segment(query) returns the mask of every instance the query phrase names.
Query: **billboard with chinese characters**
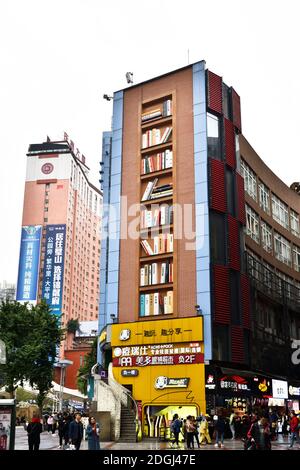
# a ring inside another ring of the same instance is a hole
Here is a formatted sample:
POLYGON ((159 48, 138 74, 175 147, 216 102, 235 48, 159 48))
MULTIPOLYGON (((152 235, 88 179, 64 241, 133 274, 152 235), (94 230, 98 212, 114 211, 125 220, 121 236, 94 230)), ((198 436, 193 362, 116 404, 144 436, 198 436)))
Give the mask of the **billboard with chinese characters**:
POLYGON ((195 405, 198 413, 206 411, 205 395, 204 351, 203 332, 203 320, 200 316, 183 318, 156 320, 148 320, 136 322, 111 325, 111 337, 113 374, 115 379, 124 386, 130 386, 134 400, 142 402, 142 408, 147 405, 164 405, 168 406, 179 405, 195 405))
POLYGON ((65 238, 66 240, 66 225, 48 225, 46 228, 46 234, 45 253, 43 277, 42 290, 42 298, 45 299, 54 314, 61 315, 62 303, 63 280, 64 268, 65 238))
POLYGON ((118 367, 141 367, 157 365, 195 364, 204 362, 204 355, 199 342, 194 342, 192 343, 183 343, 150 345, 117 347, 113 348, 113 366, 118 367))
POLYGON ((16 297, 16 301, 28 301, 35 302, 37 299, 37 289, 40 255, 40 248, 42 229, 42 225, 38 225, 34 226, 23 226, 22 229, 20 251, 19 264, 18 279, 16 297))

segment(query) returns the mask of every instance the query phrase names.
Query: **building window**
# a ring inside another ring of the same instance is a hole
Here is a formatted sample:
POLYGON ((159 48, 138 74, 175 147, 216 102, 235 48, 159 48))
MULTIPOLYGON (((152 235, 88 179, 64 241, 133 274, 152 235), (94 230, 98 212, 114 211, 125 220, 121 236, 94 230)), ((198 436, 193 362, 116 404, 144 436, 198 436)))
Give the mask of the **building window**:
POLYGON ((219 325, 215 325, 214 330, 213 354, 216 360, 224 361, 228 361, 229 359, 229 335, 228 328, 227 326, 219 325))
POLYGON ((270 197, 269 190, 261 181, 259 184, 259 202, 260 206, 266 213, 270 214, 270 197))
POLYGON ((290 209, 290 219, 291 229, 292 233, 298 237, 300 236, 300 231, 299 216, 297 213, 290 209))
POLYGON ((289 276, 288 276, 283 273, 279 271, 277 271, 278 280, 280 285, 281 292, 284 292, 287 297, 289 298, 292 296, 293 286, 293 279, 289 276))
POLYGON ((274 220, 276 221, 281 225, 286 228, 289 229, 289 221, 288 208, 286 204, 285 204, 278 198, 273 194, 272 195, 272 215, 274 220))
POLYGON ((218 117, 215 116, 209 113, 207 113, 207 132, 208 152, 208 156, 212 158, 221 159, 220 142, 220 138, 219 121, 218 117))
POLYGON ((259 243, 260 239, 259 234, 259 218, 255 211, 253 211, 247 204, 246 207, 246 229, 247 235, 249 235, 252 239, 258 243, 259 243))
POLYGON ((249 255, 247 258, 248 262, 248 269, 250 276, 258 280, 260 280, 261 266, 260 259, 255 253, 248 249, 247 250, 247 251, 249 255))
POLYGON ((273 281, 274 271, 273 267, 267 263, 268 262, 263 261, 262 266, 262 280, 265 288, 266 288, 269 290, 271 290, 273 281))
POLYGON ((283 236, 276 232, 274 232, 274 245, 275 257, 280 261, 290 266, 291 264, 291 246, 288 240, 286 240, 283 236))
POLYGON ((219 264, 226 264, 226 252, 225 223, 225 219, 224 215, 216 212, 211 212, 211 239, 210 244, 211 242, 211 247, 212 259, 214 263, 219 264))
POLYGON ((245 190, 249 195, 251 197, 256 201, 257 201, 257 186, 256 175, 246 163, 245 161, 241 159, 241 174, 244 179, 244 182, 245 190))
POLYGON ((267 223, 262 220, 261 223, 261 242, 263 249, 269 253, 273 252, 272 251, 272 228, 267 223))
POLYGON ((231 170, 227 169, 225 174, 226 184, 227 207, 229 214, 233 215, 234 217, 236 212, 235 203, 235 176, 233 172, 231 170))
POLYGON ((236 162, 237 170, 240 174, 241 172, 241 166, 240 151, 239 134, 236 133, 235 136, 235 146, 236 162))
POLYGON ((296 271, 300 272, 300 249, 299 247, 294 245, 293 250, 294 268, 296 271))

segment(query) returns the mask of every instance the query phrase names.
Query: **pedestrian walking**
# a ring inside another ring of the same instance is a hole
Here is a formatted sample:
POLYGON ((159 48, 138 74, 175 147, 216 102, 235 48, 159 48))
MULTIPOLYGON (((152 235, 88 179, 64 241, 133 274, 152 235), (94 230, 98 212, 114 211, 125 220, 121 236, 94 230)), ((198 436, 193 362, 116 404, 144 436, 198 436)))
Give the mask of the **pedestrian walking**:
POLYGON ((200 448, 199 435, 199 422, 201 419, 202 418, 198 418, 192 417, 193 424, 195 429, 194 434, 194 435, 198 448, 200 448))
POLYGON ((69 426, 69 439, 74 446, 75 444, 75 449, 79 451, 81 443, 83 436, 83 425, 81 421, 81 417, 80 413, 76 413, 75 418, 76 419, 72 421, 69 426))
POLYGON ((249 441, 251 445, 246 450, 271 450, 271 432, 268 419, 266 418, 261 418, 257 421, 252 424, 247 436, 249 441))
POLYGON ((292 448, 295 440, 299 443, 299 421, 294 411, 292 411, 290 415, 291 418, 289 423, 290 425, 290 431, 291 435, 290 442, 290 446, 288 447, 292 448))
POLYGON ((53 416, 51 415, 50 414, 47 420, 48 429, 48 433, 52 433, 53 429, 53 416))
POLYGON ((88 450, 100 450, 100 441, 99 443, 100 428, 99 424, 96 421, 94 417, 90 417, 92 418, 89 418, 89 423, 86 430, 88 442, 88 450))
POLYGON ((215 422, 216 440, 215 447, 224 447, 224 442, 225 424, 225 420, 223 416, 221 415, 220 414, 215 422))
POLYGON ((40 435, 43 429, 42 428, 42 424, 41 424, 39 416, 35 414, 34 413, 31 421, 28 425, 27 428, 29 451, 35 450, 39 450, 40 442, 40 435))
POLYGON ((207 444, 211 444, 211 438, 209 432, 209 425, 205 415, 204 417, 203 415, 201 422, 200 423, 200 445, 206 444, 207 441, 207 444))
POLYGON ((186 420, 186 425, 185 423, 187 435, 187 447, 188 449, 193 448, 194 450, 194 439, 195 427, 193 421, 192 416, 189 415, 186 420))
POLYGON ((232 434, 232 440, 236 439, 235 438, 235 420, 236 416, 234 412, 232 412, 229 419, 229 424, 230 430, 232 434))
POLYGON ((179 446, 179 436, 182 425, 182 423, 177 413, 175 415, 174 413, 173 419, 170 426, 170 430, 174 437, 174 441, 172 442, 171 447, 177 445, 178 448, 179 446))

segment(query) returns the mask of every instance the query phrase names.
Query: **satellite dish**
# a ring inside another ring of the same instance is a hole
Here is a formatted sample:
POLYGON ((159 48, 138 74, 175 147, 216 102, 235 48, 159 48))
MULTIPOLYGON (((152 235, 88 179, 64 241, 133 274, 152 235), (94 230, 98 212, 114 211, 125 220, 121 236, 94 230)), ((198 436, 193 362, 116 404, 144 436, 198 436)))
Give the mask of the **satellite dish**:
POLYGON ((127 83, 133 83, 133 74, 132 72, 128 72, 127 71, 126 76, 127 83))

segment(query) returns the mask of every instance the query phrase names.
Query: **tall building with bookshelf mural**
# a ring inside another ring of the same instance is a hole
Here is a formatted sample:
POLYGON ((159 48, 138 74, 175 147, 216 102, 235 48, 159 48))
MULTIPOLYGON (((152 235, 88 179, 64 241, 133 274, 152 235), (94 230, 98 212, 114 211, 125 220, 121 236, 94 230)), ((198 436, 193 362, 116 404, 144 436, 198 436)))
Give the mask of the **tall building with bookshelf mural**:
MULTIPOLYGON (((201 61, 114 93, 113 129, 103 137, 104 202, 108 204, 104 218, 101 262, 98 363, 108 371, 108 384, 122 399, 120 436, 124 438, 127 431, 122 425, 122 412, 126 418, 124 392, 135 406, 137 427, 133 424, 132 437, 140 436, 169 438, 169 425, 175 413, 184 418, 218 410, 226 415, 232 412, 241 415, 255 406, 267 407, 290 398, 286 391, 289 382, 289 393, 300 394, 300 387, 292 358, 291 339, 300 340, 300 324, 296 313, 299 308, 300 265, 299 230, 299 183, 289 188, 263 163, 242 134, 240 100, 239 95, 201 61), (278 396, 280 387, 286 396, 278 396)), ((97 396, 100 401, 104 390, 98 388, 97 396)))

